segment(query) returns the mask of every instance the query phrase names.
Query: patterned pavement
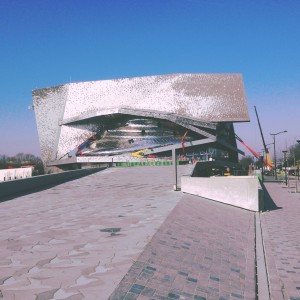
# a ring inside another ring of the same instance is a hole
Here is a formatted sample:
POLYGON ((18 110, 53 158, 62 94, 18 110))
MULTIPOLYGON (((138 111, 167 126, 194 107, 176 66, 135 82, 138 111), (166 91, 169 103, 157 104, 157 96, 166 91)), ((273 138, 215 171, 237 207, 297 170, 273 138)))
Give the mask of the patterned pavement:
MULTIPOLYGON (((159 300, 185 299, 204 300, 219 300, 256 299, 255 213, 198 197, 173 191, 172 166, 161 167, 113 168, 45 190, 22 196, 0 204, 0 299, 33 300, 63 299, 74 300, 88 299, 111 300, 159 300)), ((270 196, 268 202, 269 211, 260 215, 270 289, 271 300, 300 300, 300 193, 279 183, 265 183, 270 196)), ((179 168, 179 175, 188 173, 190 169, 186 166, 179 168)))
MULTIPOLYGON (((0 299, 31 300, 64 299, 74 300, 85 299, 107 299, 160 226, 182 196, 180 192, 173 192, 172 167, 158 167, 112 168, 41 191, 23 196, 0 204, 0 299)), ((185 167, 179 167, 179 173, 187 171, 185 167)))
POLYGON ((123 279, 109 300, 134 299, 143 300, 150 299, 189 299, 202 300, 209 299, 213 300, 218 299, 255 299, 256 295, 255 260, 255 248, 254 213, 230 206, 190 195, 185 195, 155 235, 142 254, 136 261, 128 273, 123 279))
POLYGON ((300 300, 300 192, 296 193, 294 180, 288 188, 283 183, 267 183, 265 184, 270 196, 275 204, 272 210, 261 215, 261 219, 267 266, 269 280, 271 299, 277 300, 300 300))

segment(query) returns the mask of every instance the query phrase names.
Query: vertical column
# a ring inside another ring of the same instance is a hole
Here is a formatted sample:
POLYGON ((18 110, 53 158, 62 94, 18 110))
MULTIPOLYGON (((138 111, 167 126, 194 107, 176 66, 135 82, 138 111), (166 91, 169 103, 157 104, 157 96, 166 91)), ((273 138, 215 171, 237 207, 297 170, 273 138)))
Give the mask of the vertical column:
POLYGON ((172 161, 175 179, 174 182, 175 182, 174 186, 174 190, 176 191, 178 190, 177 179, 177 164, 176 153, 176 149, 174 148, 172 148, 172 161))

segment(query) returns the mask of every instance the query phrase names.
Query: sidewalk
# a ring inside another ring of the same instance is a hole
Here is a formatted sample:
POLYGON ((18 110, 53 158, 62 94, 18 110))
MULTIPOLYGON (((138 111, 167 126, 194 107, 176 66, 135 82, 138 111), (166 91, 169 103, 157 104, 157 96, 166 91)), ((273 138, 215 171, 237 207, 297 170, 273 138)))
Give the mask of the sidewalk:
POLYGON ((300 300, 300 193, 295 193, 295 181, 292 180, 290 189, 281 183, 264 183, 273 202, 270 207, 270 211, 261 214, 261 220, 267 267, 270 289, 271 299, 277 300, 300 300))
MULTIPOLYGON (((167 167, 154 167, 113 168, 42 191, 20 197, 0 204, 0 299, 33 300, 63 299, 74 300, 86 299, 107 300, 132 299, 145 300, 155 299, 166 300, 223 300, 256 299, 255 249, 255 213, 195 196, 173 191, 173 168, 167 167)), ((271 296, 271 300, 300 300, 300 193, 279 183, 264 183, 270 195, 266 203, 269 210, 260 215, 271 296)), ((187 166, 180 166, 179 175, 188 172, 187 166)))
MULTIPOLYGON (((110 295, 168 215, 182 197, 182 193, 173 191, 173 166, 149 167, 119 168, 112 168, 41 191, 16 198, 12 200, 0 203, 0 300, 33 300, 60 299, 77 300, 81 299, 94 300, 106 300, 110 295)), ((178 166, 179 176, 186 171, 186 166, 178 166)))
POLYGON ((227 205, 191 195, 185 194, 178 204, 133 265, 118 287, 109 299, 114 300, 131 300, 135 299, 142 300, 162 299, 169 300, 173 299, 216 300, 256 299, 255 256, 255 246, 254 213, 227 205))

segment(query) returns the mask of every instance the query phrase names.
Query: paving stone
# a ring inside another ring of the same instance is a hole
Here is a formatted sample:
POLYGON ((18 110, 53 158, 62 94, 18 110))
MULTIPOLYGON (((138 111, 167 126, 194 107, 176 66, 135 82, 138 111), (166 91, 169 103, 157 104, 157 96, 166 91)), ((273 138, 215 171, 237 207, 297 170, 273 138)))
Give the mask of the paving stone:
POLYGON ((57 291, 60 289, 54 289, 52 290, 43 292, 38 294, 36 300, 46 300, 53 299, 53 297, 56 292, 57 291))
POLYGON ((136 284, 132 285, 132 286, 129 292, 137 294, 139 294, 144 290, 145 286, 139 284, 136 284))
POLYGON ((171 299, 180 299, 180 295, 170 292, 169 294, 168 292, 168 297, 171 299))
POLYGON ((154 295, 156 291, 155 289, 147 287, 145 287, 142 292, 142 295, 150 297, 154 295))
POLYGON ((136 300, 137 299, 139 295, 135 293, 127 293, 125 297, 124 296, 124 300, 136 300))

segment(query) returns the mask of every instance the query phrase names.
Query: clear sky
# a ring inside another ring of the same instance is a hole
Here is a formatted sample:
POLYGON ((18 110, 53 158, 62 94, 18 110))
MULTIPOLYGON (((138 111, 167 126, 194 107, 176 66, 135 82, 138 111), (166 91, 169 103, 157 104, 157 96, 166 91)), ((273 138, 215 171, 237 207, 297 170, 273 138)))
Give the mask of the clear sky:
POLYGON ((253 107, 256 105, 267 144, 273 141, 269 133, 275 133, 285 130, 289 132, 276 137, 277 153, 296 143, 300 136, 300 0, 59 0, 0 0, 0 154, 14 155, 19 152, 31 153, 40 156, 39 145, 34 113, 26 108, 32 103, 31 93, 33 89, 73 82, 175 73, 239 73, 243 75, 251 122, 235 125, 236 133, 248 144, 257 151, 262 151, 262 143, 253 107))

